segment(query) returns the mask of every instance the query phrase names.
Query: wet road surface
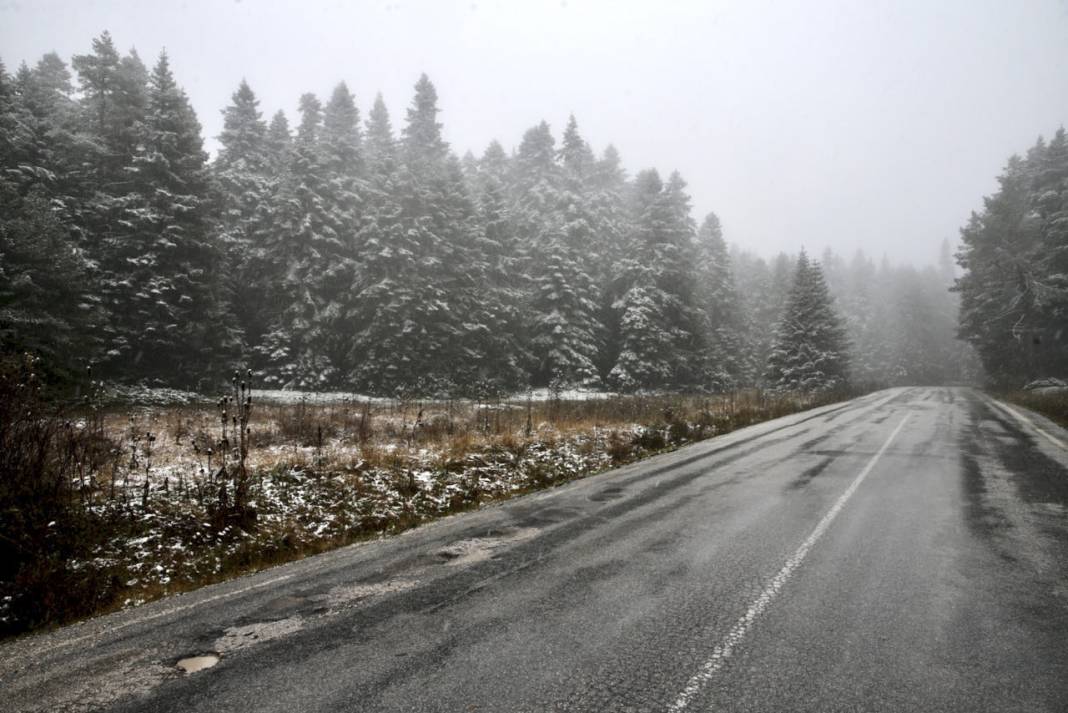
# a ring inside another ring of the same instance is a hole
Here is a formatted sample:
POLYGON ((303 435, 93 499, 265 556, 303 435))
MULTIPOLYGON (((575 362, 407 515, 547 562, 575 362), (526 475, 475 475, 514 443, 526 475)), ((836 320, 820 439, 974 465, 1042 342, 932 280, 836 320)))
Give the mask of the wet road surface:
POLYGON ((1028 411, 1007 408, 969 389, 915 388, 891 390, 769 422, 563 487, 448 519, 391 539, 348 548, 0 647, 0 708, 12 711, 110 710, 130 711, 1068 711, 1068 433, 1028 411))

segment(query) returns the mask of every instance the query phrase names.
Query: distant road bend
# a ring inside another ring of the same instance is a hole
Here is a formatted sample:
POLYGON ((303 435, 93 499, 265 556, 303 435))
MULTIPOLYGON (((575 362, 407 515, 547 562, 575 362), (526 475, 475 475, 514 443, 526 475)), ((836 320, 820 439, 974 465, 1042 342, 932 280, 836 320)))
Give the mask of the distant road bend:
POLYGON ((889 390, 759 425, 556 489, 441 521, 397 537, 348 548, 0 647, 0 707, 7 711, 502 711, 1068 711, 1068 433, 1040 417, 964 388, 909 388, 889 390), (214 666, 192 673, 180 671, 178 661, 204 654, 214 666))

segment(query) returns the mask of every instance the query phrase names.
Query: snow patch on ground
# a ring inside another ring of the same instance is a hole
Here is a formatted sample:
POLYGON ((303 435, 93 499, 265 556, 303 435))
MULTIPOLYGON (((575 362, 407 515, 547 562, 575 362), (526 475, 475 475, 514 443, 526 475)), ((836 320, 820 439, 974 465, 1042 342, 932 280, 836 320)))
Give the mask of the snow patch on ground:
POLYGON ((418 580, 412 579, 398 579, 375 583, 361 583, 341 585, 335 587, 329 591, 325 598, 332 608, 344 607, 374 597, 403 592, 412 589, 418 584, 418 580))
POLYGON ((213 650, 222 655, 231 654, 254 645, 280 638, 301 630, 304 626, 304 621, 299 615, 284 619, 266 622, 259 622, 242 626, 231 627, 225 630, 224 635, 215 641, 213 650))
POLYGON ((471 538, 455 542, 437 551, 436 556, 448 566, 465 566, 490 559, 498 548, 533 538, 539 532, 539 528, 523 528, 501 537, 471 538))

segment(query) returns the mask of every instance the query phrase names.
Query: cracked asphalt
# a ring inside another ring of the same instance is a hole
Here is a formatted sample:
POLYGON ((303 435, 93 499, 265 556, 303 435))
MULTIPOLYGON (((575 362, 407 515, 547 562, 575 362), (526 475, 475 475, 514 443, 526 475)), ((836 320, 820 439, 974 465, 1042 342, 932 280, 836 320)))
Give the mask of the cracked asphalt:
POLYGON ((1068 449, 1068 433, 1028 411, 1029 424, 980 393, 964 388, 898 388, 769 422, 561 487, 440 521, 396 537, 366 543, 0 646, 0 707, 7 711, 682 711, 1068 711, 1068 449), (187 675, 175 665, 182 658, 205 654, 220 658, 215 666, 187 675))

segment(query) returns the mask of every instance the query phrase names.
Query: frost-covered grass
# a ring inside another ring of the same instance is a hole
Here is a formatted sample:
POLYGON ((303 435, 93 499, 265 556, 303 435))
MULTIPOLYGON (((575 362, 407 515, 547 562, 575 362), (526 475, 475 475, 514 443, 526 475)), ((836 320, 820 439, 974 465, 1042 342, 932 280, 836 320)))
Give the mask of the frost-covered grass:
MULTIPOLYGON (((244 478, 239 472, 232 404, 217 405, 184 395, 173 404, 140 397, 132 405, 68 414, 64 430, 74 440, 90 434, 97 445, 94 460, 67 461, 68 514, 83 534, 62 547, 61 576, 44 566, 0 583, 0 631, 8 634, 138 603, 365 538, 396 532, 440 516, 564 482, 688 443, 825 402, 827 398, 770 397, 754 392, 715 397, 586 395, 571 400, 540 394, 490 402, 374 400, 348 394, 290 399, 255 391, 248 426, 249 447, 244 478), (67 589, 84 588, 72 606, 69 596, 47 600, 52 576, 67 589)), ((61 535, 66 525, 59 521, 52 526, 61 535)))

